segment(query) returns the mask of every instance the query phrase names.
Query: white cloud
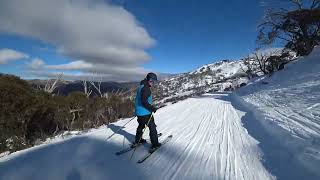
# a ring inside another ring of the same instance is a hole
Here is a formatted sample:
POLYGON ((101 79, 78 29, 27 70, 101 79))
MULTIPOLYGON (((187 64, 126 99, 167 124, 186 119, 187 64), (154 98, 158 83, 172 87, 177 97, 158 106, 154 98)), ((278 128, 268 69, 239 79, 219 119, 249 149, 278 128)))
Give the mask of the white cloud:
POLYGON ((114 65, 112 66, 104 64, 95 64, 94 66, 91 64, 81 60, 72 62, 66 64, 54 65, 47 65, 42 59, 35 58, 29 65, 30 70, 30 74, 34 76, 49 77, 53 77, 58 74, 63 73, 65 78, 70 79, 74 78, 74 80, 78 80, 82 78, 85 79, 92 79, 92 78, 101 80, 101 77, 105 81, 135 81, 144 78, 148 71, 143 68, 139 67, 133 67, 129 68, 118 65, 114 65), (77 73, 72 72, 77 70, 77 73))
POLYGON ((29 58, 29 56, 28 55, 21 52, 16 51, 11 49, 0 49, 0 64, 6 64, 10 62, 10 61, 14 61, 16 60, 29 58))
POLYGON ((80 61, 82 60, 78 61, 75 61, 67 64, 55 65, 47 65, 46 68, 56 70, 82 70, 90 68, 94 67, 93 66, 93 65, 84 61, 80 61))
POLYGON ((44 67, 45 63, 43 60, 38 58, 34 58, 30 64, 29 65, 30 68, 33 69, 39 69, 44 67))
POLYGON ((45 66, 49 69, 92 71, 96 68, 106 74, 110 74, 112 69, 119 69, 119 72, 112 71, 115 75, 119 74, 125 69, 129 72, 133 69, 141 69, 140 66, 151 58, 146 52, 145 49, 152 47, 155 43, 148 33, 131 13, 119 6, 112 5, 109 1, 95 0, 22 0, 2 0, 0 3, 0 32, 29 37, 37 39, 56 47, 58 52, 70 58, 71 63, 62 65, 55 65, 45 66), (101 66, 109 68, 102 69, 101 66))

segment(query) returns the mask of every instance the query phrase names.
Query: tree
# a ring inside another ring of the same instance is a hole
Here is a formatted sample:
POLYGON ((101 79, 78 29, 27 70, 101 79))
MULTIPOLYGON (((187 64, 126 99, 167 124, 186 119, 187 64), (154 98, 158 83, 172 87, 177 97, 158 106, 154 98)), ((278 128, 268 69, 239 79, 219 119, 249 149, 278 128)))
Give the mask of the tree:
POLYGON ((81 129, 82 125, 82 124, 85 120, 82 117, 84 113, 83 114, 83 109, 86 108, 86 104, 87 105, 89 100, 85 94, 81 92, 73 92, 68 95, 68 97, 69 113, 72 114, 72 118, 69 123, 68 126, 69 129, 81 129))
POLYGON ((258 50, 256 50, 253 54, 249 55, 242 60, 246 68, 241 67, 241 68, 247 75, 248 79, 255 77, 259 71, 265 75, 270 74, 283 68, 284 64, 288 63, 288 62, 294 58, 293 54, 285 49, 284 49, 280 51, 278 50, 273 50, 266 52, 258 50))
POLYGON ((8 75, 3 75, 0 73, 0 149, 0 153, 7 151, 12 152, 29 147, 45 139, 56 135, 64 131, 75 130, 82 130, 97 127, 109 122, 113 122, 122 117, 128 117, 133 116, 134 104, 130 94, 132 90, 124 94, 119 90, 110 94, 109 98, 102 98, 98 96, 87 98, 87 95, 82 92, 73 92, 66 96, 61 96, 57 95, 53 96, 49 93, 44 91, 35 89, 26 81, 14 76, 8 75))
POLYGON ((89 85, 86 80, 83 80, 82 82, 84 89, 84 94, 85 94, 87 98, 89 98, 92 92, 92 90, 89 86, 89 85))
POLYGON ((258 26, 259 30, 259 34, 257 38, 258 44, 262 46, 269 45, 279 41, 285 43, 285 47, 292 50, 296 52, 298 56, 302 56, 307 55, 312 51, 314 47, 320 43, 320 0, 313 0, 307 8, 300 0, 289 0, 295 6, 294 10, 281 9, 277 11, 275 10, 268 10, 266 14, 263 22, 258 26))
POLYGON ((50 80, 49 78, 46 82, 46 84, 43 90, 48 93, 52 94, 53 92, 57 87, 57 83, 60 81, 61 81, 63 74, 59 74, 59 76, 58 74, 55 80, 50 80))
POLYGON ((255 65, 263 74, 268 74, 267 67, 267 55, 263 54, 264 53, 260 53, 257 51, 255 52, 254 52, 252 57, 255 65))
POLYGON ((293 59, 294 56, 288 51, 287 51, 284 49, 281 53, 280 55, 273 55, 269 56, 266 60, 268 64, 267 65, 267 69, 269 73, 272 73, 279 70, 283 69, 285 64, 286 64, 293 59))
POLYGON ((253 58, 248 55, 248 56, 242 59, 242 61, 244 65, 247 68, 244 68, 240 65, 241 70, 247 75, 248 79, 252 79, 255 75, 254 74, 254 68, 255 70, 253 58))
POLYGON ((96 83, 94 80, 94 76, 98 77, 98 73, 94 74, 91 81, 90 82, 92 86, 96 89, 99 94, 100 97, 102 98, 104 95, 101 90, 102 78, 102 76, 100 76, 98 81, 96 83))

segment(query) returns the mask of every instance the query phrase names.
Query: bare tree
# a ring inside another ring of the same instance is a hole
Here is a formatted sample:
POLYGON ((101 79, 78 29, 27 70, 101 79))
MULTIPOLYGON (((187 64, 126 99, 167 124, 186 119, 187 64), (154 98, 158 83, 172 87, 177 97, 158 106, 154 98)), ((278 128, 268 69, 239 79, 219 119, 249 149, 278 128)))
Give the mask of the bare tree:
POLYGON ((79 118, 80 116, 80 112, 84 109, 79 108, 77 109, 69 109, 69 113, 73 114, 72 115, 72 118, 69 125, 68 125, 70 130, 73 129, 73 126, 77 117, 79 118))
POLYGON ((286 49, 283 49, 280 54, 274 54, 269 56, 266 61, 267 61, 268 64, 267 69, 269 73, 274 73, 272 72, 277 71, 283 69, 285 64, 286 64, 292 60, 293 58, 294 60, 294 55, 291 54, 289 50, 288 52, 286 49))
POLYGON ((279 50, 274 50, 267 52, 260 51, 258 50, 253 53, 245 58, 244 57, 243 61, 246 66, 248 70, 245 70, 242 66, 241 69, 245 72, 246 72, 248 76, 252 77, 256 75, 257 70, 263 73, 264 74, 270 74, 281 69, 283 69, 285 64, 291 61, 295 57, 292 52, 293 51, 289 51, 286 49, 282 49, 281 51, 279 50))
POLYGON ((251 79, 254 77, 254 68, 255 70, 254 63, 254 59, 248 55, 248 56, 242 59, 244 66, 245 64, 246 69, 245 69, 240 65, 241 70, 245 73, 246 73, 248 78, 251 79))
POLYGON ((62 73, 58 75, 57 76, 55 80, 48 79, 46 82, 46 84, 43 90, 46 92, 51 93, 51 95, 56 88, 57 88, 57 84, 62 78, 63 74, 62 73))
POLYGON ((319 45, 320 41, 320 0, 313 0, 310 6, 308 7, 299 0, 289 0, 295 6, 296 10, 288 10, 283 8, 279 10, 268 10, 265 17, 263 22, 258 26, 259 30, 259 34, 257 38, 257 43, 263 46, 268 45, 277 42, 281 42, 285 43, 285 47, 290 49, 296 52, 298 56, 303 55, 307 55, 313 50, 314 46, 319 45))
POLYGON ((138 87, 135 87, 133 86, 131 87, 127 90, 117 90, 114 94, 118 96, 120 96, 126 99, 130 99, 132 100, 134 98, 136 91, 138 87))
POLYGON ((85 79, 84 81, 83 79, 82 84, 83 82, 84 92, 87 97, 88 98, 89 98, 92 92, 91 87, 90 89, 89 85, 85 79))
MULTIPOLYGON (((100 96, 101 97, 105 96, 104 95, 101 91, 102 78, 101 75, 99 79, 96 83, 92 77, 92 80, 90 82, 93 87, 97 90, 100 96)), ((97 72, 95 75, 98 76, 97 72)))
POLYGON ((264 74, 268 74, 267 67, 267 56, 265 54, 261 53, 260 54, 257 50, 256 52, 254 52, 252 56, 253 60, 253 62, 254 66, 255 66, 264 74))
MULTIPOLYGON (((303 6, 304 4, 302 0, 288 0, 291 2, 300 10, 304 9, 303 8, 303 6)), ((309 0, 309 2, 312 2, 309 8, 312 9, 319 8, 320 6, 320 0, 309 0)))
POLYGON ((106 92, 103 94, 103 98, 108 99, 110 96, 108 92, 106 92))

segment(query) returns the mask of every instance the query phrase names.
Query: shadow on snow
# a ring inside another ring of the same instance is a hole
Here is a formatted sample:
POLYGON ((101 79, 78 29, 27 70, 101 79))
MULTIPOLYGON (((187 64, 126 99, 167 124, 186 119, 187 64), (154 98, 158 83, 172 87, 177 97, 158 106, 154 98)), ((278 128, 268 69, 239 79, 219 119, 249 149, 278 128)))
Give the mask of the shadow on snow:
MULTIPOLYGON (((284 179, 297 180, 306 179, 310 180, 315 179, 315 180, 320 178, 307 169, 298 162, 295 157, 295 153, 288 149, 282 145, 281 140, 286 140, 281 138, 277 139, 273 138, 267 131, 265 128, 250 109, 244 105, 245 103, 240 98, 233 94, 227 94, 229 95, 221 94, 216 94, 211 97, 224 101, 229 102, 235 109, 246 113, 242 116, 241 121, 248 132, 251 136, 260 142, 258 146, 263 153, 263 158, 262 162, 264 166, 268 171, 279 179, 284 179)), ((281 129, 275 125, 270 125, 277 130, 281 131, 281 129)))
POLYGON ((51 180, 63 179, 70 180, 75 180, 86 179, 95 180, 118 179, 144 179, 145 177, 141 171, 137 168, 135 163, 128 160, 121 159, 113 154, 122 147, 118 146, 99 139, 87 137, 75 137, 62 142, 44 146, 23 153, 12 159, 0 163, 0 179, 13 180, 17 179, 44 180, 42 179, 51 180))

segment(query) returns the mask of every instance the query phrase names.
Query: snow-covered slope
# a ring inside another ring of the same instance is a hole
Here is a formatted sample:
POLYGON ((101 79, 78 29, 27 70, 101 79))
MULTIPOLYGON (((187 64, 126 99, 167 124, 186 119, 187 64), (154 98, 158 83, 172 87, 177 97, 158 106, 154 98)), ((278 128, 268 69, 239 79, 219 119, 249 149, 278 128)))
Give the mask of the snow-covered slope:
MULTIPOLYGON (((208 95, 197 98, 191 98, 160 109, 155 115, 158 131, 163 133, 162 139, 167 135, 172 134, 174 138, 142 164, 137 164, 136 161, 147 152, 147 147, 139 147, 134 156, 133 160, 129 161, 130 153, 122 156, 115 156, 114 153, 122 148, 123 142, 125 147, 133 140, 137 125, 136 120, 130 123, 116 135, 107 142, 105 139, 130 119, 128 119, 112 124, 108 128, 104 127, 81 136, 67 140, 25 150, 2 158, 0 166, 0 180, 19 180, 23 179, 42 180, 50 180, 65 179, 69 180, 86 179, 94 180, 119 179, 157 179, 161 180, 170 179, 241 179, 245 180, 256 179, 270 179, 274 178, 266 169, 260 160, 262 154, 257 146, 258 142, 250 136, 242 125, 241 120, 242 114, 233 108, 226 95, 220 95, 208 95)), ((144 136, 147 138, 148 131, 144 136)))
POLYGON ((294 62, 289 64, 285 69, 276 73, 269 78, 261 78, 241 89, 237 93, 247 104, 249 107, 258 109, 256 115, 267 130, 272 136, 275 142, 279 142, 291 156, 291 161, 296 161, 315 173, 319 175, 320 159, 320 47, 317 47, 309 56, 300 58, 294 62))
POLYGON ((160 82, 158 89, 160 88, 159 95, 163 101, 176 101, 176 99, 182 96, 189 97, 192 95, 197 95, 209 92, 216 92, 229 91, 233 89, 238 88, 241 84, 246 83, 248 79, 245 73, 246 67, 241 60, 237 61, 223 60, 218 62, 202 66, 195 70, 188 73, 178 75, 174 77, 166 79, 160 82))
POLYGON ((222 76, 226 78, 228 78, 236 74, 243 74, 243 72, 241 69, 241 64, 244 68, 244 64, 240 61, 241 62, 235 61, 223 60, 216 63, 213 63, 205 65, 195 70, 190 72, 189 74, 196 74, 207 73, 211 72, 216 74, 218 76, 222 76))
POLYGON ((264 75, 263 71, 266 72, 271 71, 269 68, 274 60, 280 57, 281 61, 277 60, 272 66, 274 70, 296 58, 296 53, 289 50, 285 50, 282 48, 271 48, 269 49, 259 50, 242 59, 236 60, 223 60, 213 63, 204 65, 190 72, 178 75, 161 81, 158 87, 159 91, 158 98, 164 100, 160 102, 175 102, 178 100, 184 99, 193 95, 198 95, 209 92, 217 92, 232 91, 245 85, 248 81, 248 76, 252 77, 264 75), (257 59, 269 61, 261 64, 263 65, 259 68, 260 64, 257 59), (246 64, 250 64, 250 72, 249 70, 246 64), (264 65, 267 65, 264 70, 264 65))
MULTIPOLYGON (((148 146, 143 146, 138 148, 132 160, 130 160, 130 153, 120 156, 113 155, 116 151, 129 146, 129 142, 133 141, 137 125, 135 120, 119 131, 117 129, 130 120, 128 119, 122 120, 107 127, 102 127, 85 134, 66 140, 57 139, 51 143, 22 151, 0 158, 0 180, 18 180, 22 179, 33 180, 49 180, 64 179, 68 180, 89 179, 97 180, 114 179, 184 179, 243 179, 247 180, 282 179, 298 180, 302 179, 315 180, 320 179, 320 100, 320 48, 316 48, 310 56, 299 59, 291 63, 283 70, 275 73, 270 77, 261 77, 233 94, 204 94, 198 97, 189 98, 172 105, 159 109, 155 115, 158 131, 164 134, 159 140, 172 133, 173 139, 165 145, 142 164, 138 164, 135 162, 147 152, 148 146), (117 133, 112 139, 106 142, 107 137, 117 131, 117 133)), ((200 69, 189 75, 202 74, 200 69)), ((148 139, 147 131, 144 138, 148 139)))

